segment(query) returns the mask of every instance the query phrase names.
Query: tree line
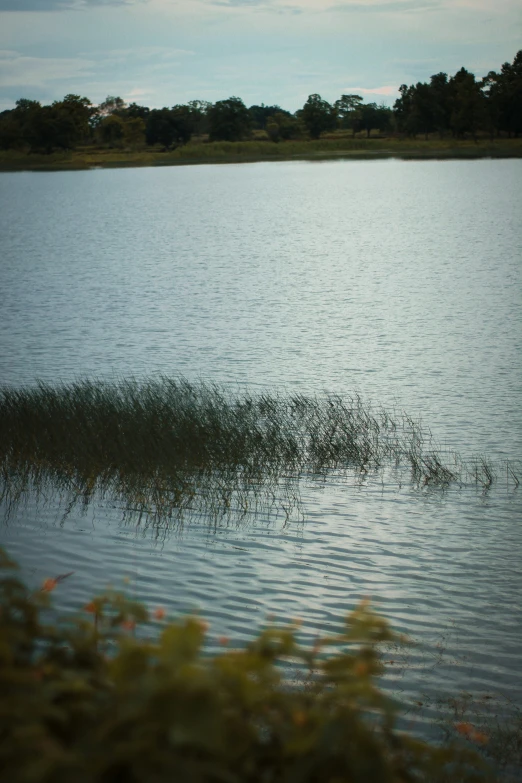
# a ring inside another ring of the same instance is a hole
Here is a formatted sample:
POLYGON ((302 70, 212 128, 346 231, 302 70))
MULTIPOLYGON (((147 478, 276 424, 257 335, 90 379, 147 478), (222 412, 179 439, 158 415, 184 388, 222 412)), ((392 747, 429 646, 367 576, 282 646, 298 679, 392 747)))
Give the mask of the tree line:
POLYGON ((302 108, 292 113, 276 105, 253 105, 248 108, 240 98, 233 97, 213 103, 201 100, 154 110, 134 103, 126 104, 121 97, 110 96, 96 107, 88 98, 70 94, 48 106, 35 100, 19 99, 14 109, 0 113, 0 148, 50 153, 55 150, 65 150, 88 144, 135 149, 148 145, 171 149, 187 143, 195 136, 212 141, 237 141, 249 139, 256 130, 275 142, 296 139, 318 139, 321 135, 342 130, 356 134, 364 132, 395 133, 412 137, 422 134, 427 138, 433 133, 460 138, 486 133, 492 137, 503 135, 518 137, 522 132, 522 49, 516 55, 512 63, 504 63, 499 72, 492 71, 480 80, 463 67, 453 76, 443 73, 432 75, 429 82, 401 86, 393 108, 371 102, 365 103, 360 95, 344 94, 332 104, 317 94, 310 95, 302 108))

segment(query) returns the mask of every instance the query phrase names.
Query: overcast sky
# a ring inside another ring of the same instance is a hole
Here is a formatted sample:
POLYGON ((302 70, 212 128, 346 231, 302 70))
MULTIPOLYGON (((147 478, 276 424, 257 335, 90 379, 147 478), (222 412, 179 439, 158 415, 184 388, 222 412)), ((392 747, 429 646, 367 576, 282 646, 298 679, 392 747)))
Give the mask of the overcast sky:
POLYGON ((431 74, 442 71, 453 73, 463 65, 480 76, 510 60, 522 46, 522 0, 0 0, 0 109, 11 108, 20 96, 48 103, 70 93, 79 93, 98 103, 110 94, 153 107, 169 106, 195 99, 214 101, 234 95, 242 98, 248 106, 255 103, 277 104, 292 111, 301 107, 311 92, 333 102, 343 93, 357 92, 372 101, 393 103, 399 84, 427 80, 431 74))

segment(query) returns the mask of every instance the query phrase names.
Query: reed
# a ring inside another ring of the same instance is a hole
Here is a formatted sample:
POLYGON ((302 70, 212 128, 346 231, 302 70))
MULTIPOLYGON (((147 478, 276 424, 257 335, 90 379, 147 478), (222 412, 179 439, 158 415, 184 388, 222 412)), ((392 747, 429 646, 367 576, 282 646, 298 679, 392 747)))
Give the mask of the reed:
MULTIPOLYGON (((96 493, 123 501, 128 511, 180 518, 186 512, 253 513, 262 503, 292 509, 299 503, 298 482, 304 477, 319 477, 350 471, 360 478, 393 465, 416 486, 430 488, 471 481, 488 490, 499 474, 485 458, 466 466, 456 453, 434 450, 431 435, 405 413, 396 414, 365 404, 359 396, 233 392, 211 383, 191 383, 181 378, 162 377, 152 380, 123 380, 111 382, 84 380, 55 386, 40 382, 34 386, 0 389, 0 498, 9 508, 31 490, 41 494, 54 489, 67 496, 67 504, 88 503, 96 493)), ((504 472, 513 485, 518 483, 518 467, 511 461, 504 472)))

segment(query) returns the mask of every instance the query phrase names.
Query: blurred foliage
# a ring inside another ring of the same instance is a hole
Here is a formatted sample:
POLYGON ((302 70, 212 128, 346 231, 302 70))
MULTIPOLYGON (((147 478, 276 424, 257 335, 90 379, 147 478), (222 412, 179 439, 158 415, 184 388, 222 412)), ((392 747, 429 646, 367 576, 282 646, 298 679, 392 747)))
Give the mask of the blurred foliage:
POLYGON ((117 783, 208 782, 368 783, 420 781, 492 781, 484 762, 462 742, 438 748, 397 730, 396 711, 392 700, 378 688, 377 677, 381 671, 379 643, 396 639, 385 621, 377 617, 363 603, 348 616, 341 634, 318 639, 312 648, 302 647, 296 640, 297 625, 263 630, 244 650, 226 649, 227 639, 220 639, 224 652, 210 656, 203 648, 207 624, 193 617, 166 623, 162 608, 149 615, 145 608, 114 592, 99 596, 88 604, 80 616, 67 615, 49 623, 49 594, 66 576, 45 580, 40 591, 31 592, 17 576, 15 564, 0 550, 0 692, 0 766, 3 780, 13 783, 117 783), (308 688, 292 687, 285 675, 285 664, 294 660, 311 671, 308 688))

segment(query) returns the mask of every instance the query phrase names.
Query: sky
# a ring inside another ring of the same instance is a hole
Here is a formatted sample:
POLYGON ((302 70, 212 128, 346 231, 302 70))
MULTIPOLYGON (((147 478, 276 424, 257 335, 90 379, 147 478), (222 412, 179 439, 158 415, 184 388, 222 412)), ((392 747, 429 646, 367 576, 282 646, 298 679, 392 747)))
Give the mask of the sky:
POLYGON ((462 65, 480 77, 513 59, 522 44, 522 0, 0 0, 0 110, 11 108, 20 97, 51 103, 69 93, 84 95, 97 104, 111 94, 151 107, 169 106, 197 99, 213 102, 236 95, 247 104, 276 104, 293 112, 302 107, 310 94, 317 93, 332 103, 344 93, 357 93, 367 100, 393 105, 400 84, 428 80, 431 74, 443 71, 453 75, 462 65))

